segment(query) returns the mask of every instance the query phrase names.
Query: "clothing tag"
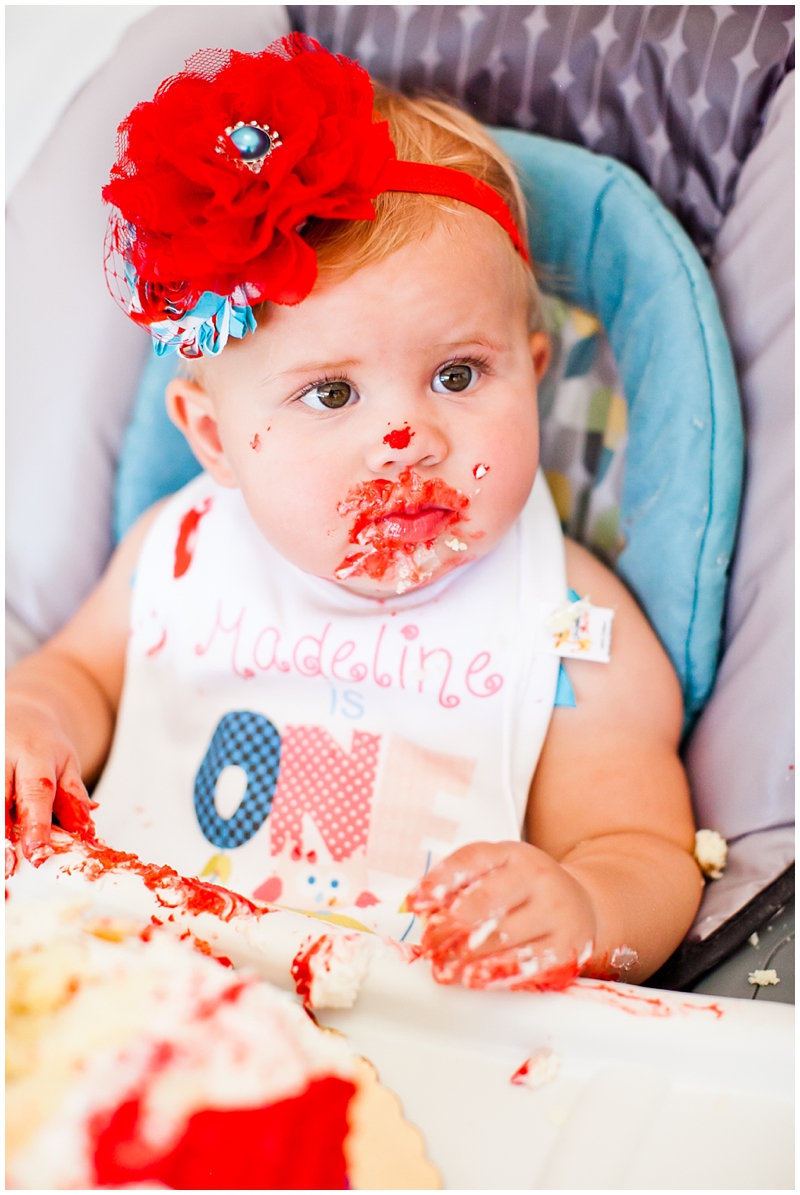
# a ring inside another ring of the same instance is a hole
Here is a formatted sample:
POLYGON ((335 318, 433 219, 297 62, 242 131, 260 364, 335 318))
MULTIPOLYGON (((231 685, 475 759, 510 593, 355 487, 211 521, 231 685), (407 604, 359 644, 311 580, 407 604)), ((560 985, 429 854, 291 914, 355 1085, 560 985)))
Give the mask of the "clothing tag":
POLYGON ((542 622, 542 650, 554 653, 561 657, 608 663, 610 659, 611 633, 614 614, 614 609, 592 606, 588 597, 567 601, 554 608, 547 604, 541 604, 540 611, 542 622))

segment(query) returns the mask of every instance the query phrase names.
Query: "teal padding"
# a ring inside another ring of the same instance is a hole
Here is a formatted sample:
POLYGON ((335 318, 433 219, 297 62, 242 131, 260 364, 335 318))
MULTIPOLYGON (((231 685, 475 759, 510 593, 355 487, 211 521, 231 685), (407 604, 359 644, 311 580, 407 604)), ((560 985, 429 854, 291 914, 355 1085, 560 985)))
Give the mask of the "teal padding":
POLYGON ((709 275, 688 237, 639 177, 618 162, 564 143, 516 131, 494 130, 493 135, 522 171, 522 181, 531 209, 531 249, 547 287, 567 301, 598 315, 606 330, 619 368, 629 408, 629 430, 620 524, 627 543, 616 568, 640 600, 671 658, 683 686, 687 726, 710 694, 718 659, 728 571, 734 543, 742 484, 743 440, 740 403, 731 352, 709 275))
MULTIPOLYGON (((617 570, 638 597, 673 661, 683 688, 687 726, 695 718, 711 690, 718 658, 728 570, 734 542, 742 479, 743 442, 739 398, 730 350, 708 274, 687 236, 642 181, 622 164, 571 145, 516 131, 494 129, 494 136, 520 168, 531 209, 531 249, 541 268, 545 288, 599 316, 607 331, 620 371, 629 407, 629 431, 621 519, 626 542, 617 570)), ((200 468, 166 414, 162 395, 177 361, 153 355, 141 383, 133 420, 126 435, 117 481, 115 527, 120 536, 148 504, 184 485, 200 468)))
POLYGON ((554 707, 562 706, 570 708, 576 708, 577 704, 572 684, 563 663, 560 665, 554 701, 554 707))
POLYGON ((177 491, 202 470, 183 435, 168 418, 165 403, 165 388, 175 375, 179 361, 174 354, 159 356, 154 349, 142 377, 135 402, 133 416, 124 436, 115 486, 114 531, 118 542, 143 512, 161 498, 177 491))

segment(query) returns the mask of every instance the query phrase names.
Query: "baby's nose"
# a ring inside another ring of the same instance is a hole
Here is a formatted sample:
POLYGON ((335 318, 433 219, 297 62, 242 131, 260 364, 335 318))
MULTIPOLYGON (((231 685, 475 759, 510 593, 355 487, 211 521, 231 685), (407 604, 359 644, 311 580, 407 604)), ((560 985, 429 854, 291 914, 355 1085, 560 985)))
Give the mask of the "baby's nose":
POLYGON ((403 468, 413 466, 434 466, 440 464, 447 455, 447 442, 440 429, 425 421, 403 422, 387 423, 382 435, 378 429, 377 443, 370 449, 368 465, 376 472, 384 471, 394 465, 403 468))

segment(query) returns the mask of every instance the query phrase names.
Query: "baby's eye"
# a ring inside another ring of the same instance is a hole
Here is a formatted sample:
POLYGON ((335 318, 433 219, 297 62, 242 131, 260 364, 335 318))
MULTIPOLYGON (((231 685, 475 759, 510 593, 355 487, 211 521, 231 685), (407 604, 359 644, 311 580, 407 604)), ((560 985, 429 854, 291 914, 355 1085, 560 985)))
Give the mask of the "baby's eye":
POLYGON ((469 389, 477 379, 478 373, 476 368, 466 363, 452 363, 441 368, 434 377, 431 384, 433 390, 440 393, 459 392, 469 389))
POLYGON ((351 384, 343 380, 333 380, 320 383, 300 396, 302 402, 312 408, 318 410, 336 410, 357 402, 359 396, 351 384))

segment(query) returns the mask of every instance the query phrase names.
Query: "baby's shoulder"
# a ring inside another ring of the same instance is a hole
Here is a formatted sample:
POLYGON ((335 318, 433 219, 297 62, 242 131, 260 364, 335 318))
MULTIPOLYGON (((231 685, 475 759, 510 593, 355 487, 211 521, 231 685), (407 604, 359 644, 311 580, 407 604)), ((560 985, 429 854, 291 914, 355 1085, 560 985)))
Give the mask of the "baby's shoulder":
POLYGON ((678 680, 668 656, 646 616, 622 580, 581 545, 566 538, 565 545, 567 580, 569 587, 596 606, 610 608, 614 611, 610 664, 567 661, 568 671, 586 711, 591 707, 602 713, 602 719, 621 716, 637 722, 654 720, 670 727, 674 721, 679 729, 682 712, 682 700, 678 680))

